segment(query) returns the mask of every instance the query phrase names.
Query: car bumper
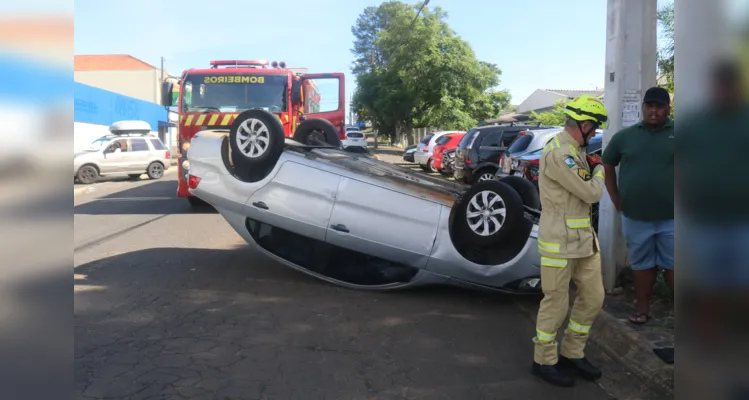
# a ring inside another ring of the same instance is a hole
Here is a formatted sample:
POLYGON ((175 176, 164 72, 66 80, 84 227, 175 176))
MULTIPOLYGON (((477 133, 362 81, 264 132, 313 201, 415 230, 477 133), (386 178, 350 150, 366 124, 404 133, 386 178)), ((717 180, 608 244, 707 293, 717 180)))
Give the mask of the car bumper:
POLYGON ((414 162, 414 153, 407 153, 403 155, 403 160, 409 162, 414 162))
POLYGON ((422 165, 427 166, 429 160, 432 155, 431 153, 418 152, 414 154, 414 162, 419 163, 417 164, 422 165))

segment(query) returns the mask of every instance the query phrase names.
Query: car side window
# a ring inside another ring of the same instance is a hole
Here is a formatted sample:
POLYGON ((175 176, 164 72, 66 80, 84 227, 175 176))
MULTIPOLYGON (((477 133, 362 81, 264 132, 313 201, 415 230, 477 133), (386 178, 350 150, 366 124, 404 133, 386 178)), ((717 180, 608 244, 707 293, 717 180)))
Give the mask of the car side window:
POLYGON ((165 148, 161 141, 157 139, 152 139, 148 140, 150 141, 152 145, 155 150, 165 150, 165 148))
POLYGON ((519 132, 517 131, 504 131, 502 135, 501 142, 499 147, 507 148, 511 145, 515 138, 517 138, 519 132))
POLYGON ((123 152, 127 152, 128 148, 126 140, 115 140, 108 145, 106 151, 104 152, 108 153, 112 153, 119 149, 123 152))
POLYGON ((502 131, 491 131, 482 139, 481 143, 481 147, 499 147, 502 134, 502 131))
POLYGON ((131 147, 133 152, 140 151, 149 151, 149 148, 145 140, 146 139, 131 139, 131 147))

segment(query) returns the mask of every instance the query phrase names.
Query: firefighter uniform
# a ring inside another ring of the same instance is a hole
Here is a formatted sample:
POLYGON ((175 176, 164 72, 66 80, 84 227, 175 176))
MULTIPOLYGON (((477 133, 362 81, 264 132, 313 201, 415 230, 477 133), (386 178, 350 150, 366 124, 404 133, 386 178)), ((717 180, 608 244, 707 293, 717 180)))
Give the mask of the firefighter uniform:
POLYGON ((540 162, 539 179, 539 189, 543 211, 540 219, 538 235, 538 246, 541 257, 541 281, 544 297, 540 305, 537 320, 534 357, 535 362, 542 365, 555 365, 558 360, 556 335, 566 317, 569 306, 569 284, 571 280, 576 284, 578 295, 573 306, 560 352, 562 356, 571 359, 579 359, 584 357, 583 353, 591 325, 602 307, 605 293, 603 287, 598 240, 591 223, 591 205, 601 200, 604 185, 604 166, 598 165, 591 171, 587 161, 585 149, 565 130, 560 133, 544 148, 540 162))

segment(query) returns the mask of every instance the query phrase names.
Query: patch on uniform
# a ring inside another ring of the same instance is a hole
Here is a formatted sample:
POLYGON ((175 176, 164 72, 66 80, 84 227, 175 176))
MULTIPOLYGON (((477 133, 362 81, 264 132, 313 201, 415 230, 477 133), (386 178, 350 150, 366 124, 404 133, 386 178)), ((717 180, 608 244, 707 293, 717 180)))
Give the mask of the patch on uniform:
POLYGON ((591 179, 592 178, 590 173, 586 170, 581 168, 579 169, 578 170, 578 174, 583 180, 587 181, 591 179))
POLYGON ((567 156, 564 160, 565 164, 570 168, 572 168, 576 166, 575 160, 571 156, 567 156))

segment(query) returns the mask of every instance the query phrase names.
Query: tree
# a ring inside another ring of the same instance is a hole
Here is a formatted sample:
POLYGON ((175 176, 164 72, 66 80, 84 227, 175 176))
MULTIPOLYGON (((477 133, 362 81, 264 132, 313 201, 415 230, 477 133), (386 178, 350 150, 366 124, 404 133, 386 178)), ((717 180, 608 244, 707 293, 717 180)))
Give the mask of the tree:
POLYGON ((433 10, 424 8, 422 17, 416 18, 416 7, 397 1, 387 1, 376 7, 367 7, 352 28, 355 39, 352 51, 356 60, 352 70, 356 78, 357 86, 352 104, 356 113, 368 116, 381 133, 391 137, 402 128, 437 126, 447 129, 469 129, 478 120, 496 117, 509 104, 510 96, 506 90, 496 90, 501 72, 496 65, 479 61, 470 46, 453 32, 446 22, 447 14, 438 7, 433 10))
POLYGON ((671 3, 658 10, 657 15, 658 24, 663 28, 663 43, 658 50, 658 67, 659 73, 665 77, 666 81, 666 87, 672 94, 674 90, 674 53, 675 49, 674 32, 674 4, 671 3))
POLYGON ((538 113, 532 111, 530 116, 532 121, 539 122, 543 125, 560 126, 564 126, 566 118, 566 114, 564 114, 564 107, 565 101, 562 99, 558 99, 555 103, 553 110, 548 112, 538 113))

